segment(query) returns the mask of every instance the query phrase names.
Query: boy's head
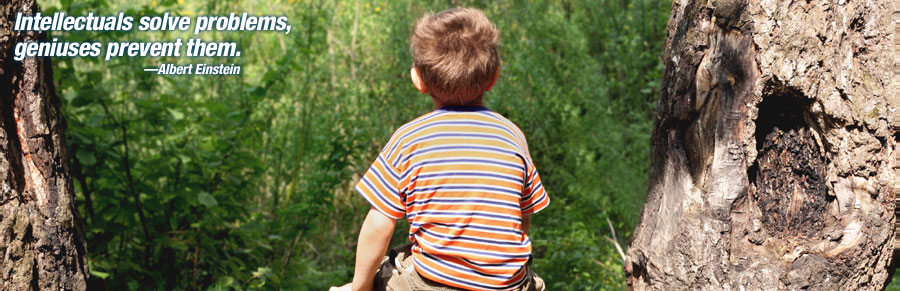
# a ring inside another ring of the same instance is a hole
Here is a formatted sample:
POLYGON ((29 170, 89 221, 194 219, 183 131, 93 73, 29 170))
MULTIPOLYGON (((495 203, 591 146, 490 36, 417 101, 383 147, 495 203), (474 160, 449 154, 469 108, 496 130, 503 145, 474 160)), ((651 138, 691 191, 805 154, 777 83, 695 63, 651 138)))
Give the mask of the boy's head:
POLYGON ((411 72, 413 82, 420 91, 431 94, 437 105, 466 105, 480 102, 482 93, 491 89, 499 73, 500 60, 498 55, 499 31, 480 10, 468 8, 452 8, 436 14, 427 13, 417 20, 410 39, 410 47, 414 66, 411 72))

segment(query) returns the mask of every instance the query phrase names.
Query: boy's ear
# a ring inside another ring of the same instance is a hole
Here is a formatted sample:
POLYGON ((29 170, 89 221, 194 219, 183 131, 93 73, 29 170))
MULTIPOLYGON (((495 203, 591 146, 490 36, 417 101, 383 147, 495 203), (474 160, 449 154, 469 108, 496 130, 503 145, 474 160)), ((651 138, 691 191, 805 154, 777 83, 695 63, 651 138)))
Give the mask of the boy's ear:
POLYGON ((488 87, 486 88, 485 92, 490 91, 494 86, 497 82, 500 74, 500 69, 498 65, 497 71, 488 87))
POLYGON ((420 76, 416 68, 412 66, 410 73, 412 82, 414 85, 420 92, 424 94, 428 93, 428 89, 423 81, 420 76))

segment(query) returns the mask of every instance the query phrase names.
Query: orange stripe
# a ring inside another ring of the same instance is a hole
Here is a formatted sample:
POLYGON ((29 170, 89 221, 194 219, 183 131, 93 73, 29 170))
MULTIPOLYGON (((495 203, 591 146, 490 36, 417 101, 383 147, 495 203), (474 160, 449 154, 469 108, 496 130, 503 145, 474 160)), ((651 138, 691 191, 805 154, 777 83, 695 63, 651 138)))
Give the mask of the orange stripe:
POLYGON ((418 174, 430 174, 442 172, 454 171, 458 172, 463 171, 480 171, 513 177, 524 177, 524 173, 520 170, 500 166, 487 164, 478 166, 454 164, 453 165, 447 164, 441 164, 437 165, 429 165, 419 170, 418 174), (459 167, 463 165, 463 168, 459 167), (467 168, 464 166, 470 166, 467 168))
POLYGON ((425 187, 454 184, 468 184, 485 185, 507 189, 513 191, 517 191, 521 192, 523 189, 523 183, 517 183, 507 180, 499 180, 484 178, 456 177, 442 177, 437 179, 417 179, 416 183, 418 187, 425 187))
MULTIPOLYGON (((451 216, 445 217, 440 217, 419 215, 414 218, 415 222, 420 222, 452 224, 478 224, 490 227, 507 228, 518 226, 518 223, 507 221, 474 217, 451 216)), ((520 229, 514 228, 512 228, 518 230, 520 229)))

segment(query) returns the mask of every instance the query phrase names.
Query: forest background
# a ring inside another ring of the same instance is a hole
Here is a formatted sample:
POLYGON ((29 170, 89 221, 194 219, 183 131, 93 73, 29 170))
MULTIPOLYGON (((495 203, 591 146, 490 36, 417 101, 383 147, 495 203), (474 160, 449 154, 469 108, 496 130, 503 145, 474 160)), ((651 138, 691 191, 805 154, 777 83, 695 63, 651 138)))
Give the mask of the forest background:
MULTIPOLYGON (((257 289, 322 290, 351 280, 358 229, 369 205, 351 189, 396 127, 432 109, 429 97, 417 93, 409 81, 408 35, 414 19, 426 12, 461 6, 481 8, 501 29, 502 72, 497 87, 485 96, 485 104, 522 127, 553 203, 533 218, 532 235, 536 270, 548 283, 548 290, 623 289, 622 255, 615 245, 627 246, 644 200, 649 162, 650 136, 661 77, 665 27, 672 2, 655 0, 513 1, 230 0, 226 1, 142 0, 39 1, 44 14, 62 10, 71 15, 109 15, 124 11, 131 16, 169 14, 189 16, 240 13, 287 16, 294 29, 289 35, 273 32, 203 32, 203 41, 236 41, 243 54, 236 58, 116 58, 108 62, 100 58, 55 58, 53 63, 55 87, 62 100, 79 214, 84 222, 92 287, 111 289, 257 289), (160 76, 143 70, 164 63, 241 64, 241 76, 160 76)), ((56 32, 49 35, 65 41, 165 41, 192 37, 191 32, 56 32)), ((393 236, 392 246, 407 242, 407 224, 401 220, 393 236)))

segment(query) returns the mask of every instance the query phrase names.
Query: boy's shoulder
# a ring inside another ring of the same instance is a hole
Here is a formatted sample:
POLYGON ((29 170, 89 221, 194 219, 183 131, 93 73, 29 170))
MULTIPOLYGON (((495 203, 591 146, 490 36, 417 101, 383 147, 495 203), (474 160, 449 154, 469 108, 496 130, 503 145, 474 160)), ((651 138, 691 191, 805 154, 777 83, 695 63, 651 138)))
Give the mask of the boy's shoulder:
POLYGON ((501 114, 481 106, 476 107, 466 107, 462 109, 451 107, 443 107, 424 114, 406 123, 402 126, 396 129, 392 135, 388 145, 408 142, 410 137, 415 137, 417 133, 425 129, 431 128, 431 130, 439 131, 441 127, 435 127, 435 125, 458 125, 463 126, 467 125, 485 128, 494 128, 499 129, 509 134, 507 138, 513 138, 513 142, 527 149, 527 144, 524 133, 516 124, 501 114))
POLYGON ((517 135, 523 135, 521 129, 513 122, 501 114, 482 106, 460 106, 462 109, 452 106, 446 106, 424 114, 406 123, 395 130, 394 136, 401 135, 408 132, 427 125, 444 122, 449 123, 469 122, 494 125, 503 127, 513 131, 517 135))

